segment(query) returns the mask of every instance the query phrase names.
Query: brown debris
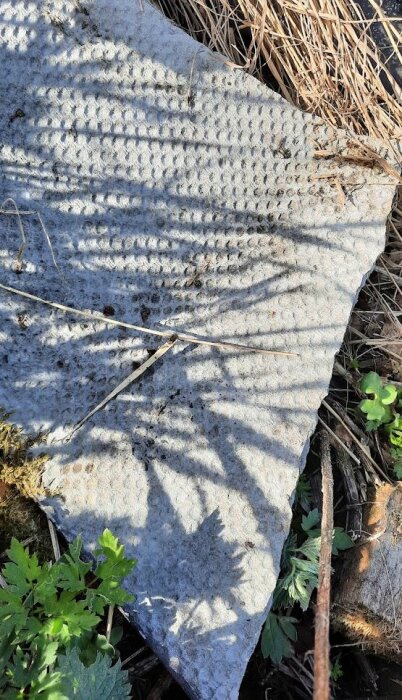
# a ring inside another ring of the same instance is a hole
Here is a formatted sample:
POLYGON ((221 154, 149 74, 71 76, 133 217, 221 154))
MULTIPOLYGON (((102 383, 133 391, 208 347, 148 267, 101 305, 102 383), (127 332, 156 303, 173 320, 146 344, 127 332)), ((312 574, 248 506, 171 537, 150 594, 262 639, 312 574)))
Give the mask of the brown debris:
POLYGON ((41 434, 33 435, 25 435, 21 429, 10 421, 11 415, 0 407, 0 479, 7 484, 14 485, 23 496, 34 499, 47 494, 42 482, 42 472, 48 456, 43 453, 33 456, 31 449, 45 441, 45 435, 41 434))
POLYGON ((351 639, 361 643, 365 649, 385 655, 395 661, 402 661, 402 483, 395 486, 387 484, 377 489, 372 496, 364 512, 363 531, 365 535, 361 544, 348 552, 346 556, 334 605, 334 619, 336 626, 346 632, 351 639))

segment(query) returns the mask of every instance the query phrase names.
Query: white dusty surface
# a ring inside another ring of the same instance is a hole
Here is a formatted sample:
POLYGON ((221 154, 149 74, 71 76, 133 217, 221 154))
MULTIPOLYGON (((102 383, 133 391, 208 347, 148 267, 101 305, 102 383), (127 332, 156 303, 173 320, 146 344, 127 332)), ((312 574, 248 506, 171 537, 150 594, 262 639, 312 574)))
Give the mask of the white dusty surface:
POLYGON ((81 531, 89 547, 105 525, 113 529, 139 561, 128 587, 138 596, 130 611, 143 634, 194 699, 234 700, 267 612, 289 526, 294 489, 306 452, 356 292, 384 243, 385 220, 394 190, 381 172, 340 167, 313 158, 314 143, 341 148, 335 137, 246 75, 234 70, 174 28, 150 6, 121 0, 0 2, 0 61, 1 197, 12 196, 22 209, 42 212, 62 275, 55 268, 36 214, 24 215, 27 242, 22 275, 14 272, 20 240, 15 215, 1 215, 1 281, 58 302, 100 311, 112 305, 117 319, 300 353, 294 359, 180 345, 66 442, 68 430, 158 346, 157 338, 78 319, 0 292, 1 386, 0 401, 26 429, 49 429, 52 458, 45 477, 63 496, 53 503, 55 520, 69 538, 81 531), (335 189, 317 175, 336 172, 348 195, 342 207, 335 189))

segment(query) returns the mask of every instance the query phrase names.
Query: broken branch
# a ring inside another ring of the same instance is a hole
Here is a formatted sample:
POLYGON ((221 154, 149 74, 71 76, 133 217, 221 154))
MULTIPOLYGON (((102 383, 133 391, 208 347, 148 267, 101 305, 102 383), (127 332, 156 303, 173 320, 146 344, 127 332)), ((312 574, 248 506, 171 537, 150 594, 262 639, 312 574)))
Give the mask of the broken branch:
POLYGON ((321 540, 319 574, 315 620, 314 672, 314 687, 313 700, 330 700, 330 665, 329 632, 331 560, 333 524, 333 481, 329 438, 327 432, 321 431, 321 461, 323 501, 321 525, 321 540))

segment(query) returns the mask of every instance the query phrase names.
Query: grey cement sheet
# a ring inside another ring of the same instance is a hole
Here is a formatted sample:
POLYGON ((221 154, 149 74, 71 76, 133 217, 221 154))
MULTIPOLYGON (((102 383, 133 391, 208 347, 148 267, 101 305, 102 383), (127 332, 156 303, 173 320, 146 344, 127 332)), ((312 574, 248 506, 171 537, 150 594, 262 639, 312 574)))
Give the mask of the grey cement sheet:
POLYGON ((28 430, 44 429, 50 431, 47 483, 63 495, 50 504, 57 524, 69 538, 81 531, 89 548, 106 525, 113 530, 139 562, 127 585, 138 597, 129 610, 139 629, 194 699, 234 700, 268 610, 289 525, 294 491, 332 370, 356 293, 384 243, 385 220, 394 192, 385 174, 313 159, 315 145, 342 148, 345 142, 243 73, 232 69, 171 25, 156 10, 133 0, 51 1, 0 0, 0 52, 1 197, 12 197, 28 214, 23 216, 26 238, 22 274, 16 274, 16 257, 21 242, 15 215, 1 215, 1 282, 74 307, 112 311, 118 320, 299 353, 291 358, 180 344, 67 441, 70 429, 159 345, 159 339, 68 315, 0 292, 1 405, 15 412, 15 419, 28 430), (325 176, 337 174, 348 195, 344 205, 325 176), (44 218, 60 273, 55 267, 36 212, 44 218))

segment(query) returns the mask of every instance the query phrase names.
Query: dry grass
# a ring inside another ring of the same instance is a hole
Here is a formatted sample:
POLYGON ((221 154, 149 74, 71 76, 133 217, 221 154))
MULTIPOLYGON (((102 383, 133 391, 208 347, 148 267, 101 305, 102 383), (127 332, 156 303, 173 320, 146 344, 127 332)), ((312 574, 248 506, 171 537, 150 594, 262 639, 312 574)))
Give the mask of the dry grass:
POLYGON ((400 629, 395 629, 394 625, 377 616, 374 615, 364 608, 349 609, 341 608, 334 613, 333 621, 336 628, 345 633, 348 637, 361 644, 362 648, 368 652, 378 654, 392 659, 398 662, 402 661, 402 634, 400 629))
POLYGON ((30 449, 44 441, 44 436, 40 434, 33 436, 25 436, 21 430, 9 420, 11 415, 0 408, 0 480, 6 484, 15 486, 21 495, 27 498, 37 498, 46 494, 42 481, 43 468, 47 458, 46 454, 33 455, 30 449))
POLYGON ((152 0, 170 18, 198 40, 227 57, 234 65, 242 67, 262 80, 274 82, 275 86, 288 101, 323 118, 329 125, 346 128, 356 133, 388 140, 402 135, 402 116, 401 91, 389 71, 372 37, 371 30, 374 22, 381 22, 395 61, 402 62, 398 25, 384 16, 376 0, 368 0, 374 14, 373 20, 367 20, 354 0, 204 0, 152 0), (389 92, 384 85, 384 80, 388 82, 389 92))

